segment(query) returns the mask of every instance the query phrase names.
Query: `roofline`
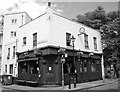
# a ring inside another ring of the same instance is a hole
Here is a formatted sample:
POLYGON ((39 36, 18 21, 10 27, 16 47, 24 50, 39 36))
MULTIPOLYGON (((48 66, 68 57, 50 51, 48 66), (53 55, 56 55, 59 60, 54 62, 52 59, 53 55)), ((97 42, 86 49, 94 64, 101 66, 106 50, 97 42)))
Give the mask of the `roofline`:
POLYGON ((33 19, 27 14, 29 13, 26 12, 15 12, 11 13, 8 13, 3 15, 3 16, 16 14, 25 13, 28 15, 31 20, 33 19))
POLYGON ((28 23, 21 25, 23 26, 18 27, 20 28, 28 24, 33 21, 46 14, 46 12, 42 14, 34 19, 33 18, 30 22, 26 22, 28 23))
POLYGON ((95 29, 91 27, 89 27, 83 24, 76 21, 74 21, 70 19, 63 16, 56 13, 52 13, 63 18, 68 20, 77 24, 80 24, 86 27, 96 31, 99 32, 101 31, 95 29))

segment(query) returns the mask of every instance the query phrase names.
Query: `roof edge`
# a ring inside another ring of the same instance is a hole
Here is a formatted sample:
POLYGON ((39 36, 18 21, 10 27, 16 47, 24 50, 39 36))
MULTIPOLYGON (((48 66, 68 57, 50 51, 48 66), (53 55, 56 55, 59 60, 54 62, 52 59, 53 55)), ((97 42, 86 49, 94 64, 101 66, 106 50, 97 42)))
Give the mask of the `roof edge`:
POLYGON ((24 24, 19 27, 20 28, 28 24, 33 21, 46 14, 46 12, 37 17, 31 20, 31 21, 24 24))
POLYGON ((54 14, 61 17, 70 21, 77 24, 80 24, 86 27, 96 31, 99 32, 100 32, 100 31, 88 26, 83 24, 76 21, 74 21, 70 19, 63 16, 56 13, 52 13, 54 14))

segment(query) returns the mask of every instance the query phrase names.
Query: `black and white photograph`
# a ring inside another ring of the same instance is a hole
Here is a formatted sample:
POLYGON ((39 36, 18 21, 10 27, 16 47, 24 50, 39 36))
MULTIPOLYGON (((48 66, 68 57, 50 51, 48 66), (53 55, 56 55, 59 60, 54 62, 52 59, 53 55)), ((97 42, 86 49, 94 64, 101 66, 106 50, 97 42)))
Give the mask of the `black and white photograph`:
POLYGON ((93 0, 87 1, 89 0, 0 0, 0 92, 120 92, 120 0, 105 0, 103 1, 99 0, 97 1, 93 0))

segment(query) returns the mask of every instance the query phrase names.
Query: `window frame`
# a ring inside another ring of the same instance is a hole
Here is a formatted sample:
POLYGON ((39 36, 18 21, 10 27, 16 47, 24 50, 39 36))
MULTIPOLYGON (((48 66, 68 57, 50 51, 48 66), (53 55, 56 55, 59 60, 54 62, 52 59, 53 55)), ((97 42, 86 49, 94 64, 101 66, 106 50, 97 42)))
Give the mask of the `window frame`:
POLYGON ((15 51, 16 47, 17 46, 13 46, 13 58, 15 58, 15 54, 16 50, 15 51))
POLYGON ((7 65, 5 65, 5 73, 7 73, 7 65))
POLYGON ((66 46, 71 46, 71 34, 66 32, 66 46))
POLYGON ((85 46, 86 49, 90 49, 89 48, 88 36, 87 34, 84 34, 84 38, 85 46))
POLYGON ((23 37, 23 45, 26 45, 27 43, 27 38, 25 37, 23 37))
POLYGON ((7 59, 10 59, 10 48, 8 48, 8 52, 7 59))
POLYGON ((37 45, 37 32, 35 33, 33 33, 33 47, 36 47, 37 45))
POLYGON ((93 37, 94 49, 95 50, 99 49, 97 47, 97 37, 93 37))
POLYGON ((10 64, 9 67, 9 71, 10 69, 9 73, 12 74, 13 74, 13 64, 10 64))
POLYGON ((10 23, 15 24, 17 24, 17 19, 16 18, 11 20, 12 22, 10 23))
POLYGON ((10 32, 11 36, 12 37, 16 37, 16 31, 12 31, 10 32))

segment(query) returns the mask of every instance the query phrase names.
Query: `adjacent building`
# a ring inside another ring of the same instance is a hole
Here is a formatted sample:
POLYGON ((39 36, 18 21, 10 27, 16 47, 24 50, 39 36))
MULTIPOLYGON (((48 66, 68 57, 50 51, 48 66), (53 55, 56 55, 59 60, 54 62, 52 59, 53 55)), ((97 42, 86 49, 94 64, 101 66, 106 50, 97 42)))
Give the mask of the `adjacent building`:
POLYGON ((0 16, 0 75, 1 73, 1 67, 2 65, 1 66, 2 56, 2 49, 3 37, 3 16, 0 16))
POLYGON ((2 70, 1 73, 3 74, 7 74, 15 76, 17 76, 17 71, 16 67, 17 65, 16 61, 17 59, 16 55, 17 47, 17 37, 18 33, 17 33, 19 29, 20 26, 30 21, 31 21, 31 19, 26 13, 22 12, 20 13, 16 13, 8 14, 4 15, 4 24, 3 39, 3 45, 2 52, 3 50, 2 57, 2 68, 1 66, 2 70))
POLYGON ((22 82, 19 80, 26 80, 23 82, 32 83, 37 83, 40 85, 51 85, 56 84, 61 85, 62 76, 62 72, 61 61, 63 57, 65 60, 63 70, 64 68, 64 73, 65 83, 67 83, 68 82, 69 74, 76 74, 76 80, 78 83, 84 81, 88 81, 101 79, 104 75, 103 67, 102 50, 101 40, 101 36, 100 32, 84 25, 73 21, 55 13, 50 7, 48 7, 46 13, 43 14, 34 19, 30 20, 32 19, 25 13, 18 13, 8 14, 4 16, 4 23, 3 42, 4 40, 3 47, 2 62, 3 66, 2 68, 3 74, 11 74, 15 77, 17 82, 22 82), (59 52, 61 48, 65 50, 62 56, 59 52), (75 41, 73 46, 71 39, 74 35, 75 41))

